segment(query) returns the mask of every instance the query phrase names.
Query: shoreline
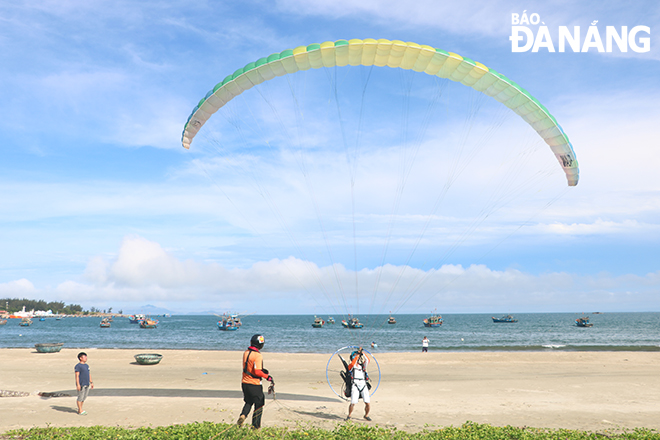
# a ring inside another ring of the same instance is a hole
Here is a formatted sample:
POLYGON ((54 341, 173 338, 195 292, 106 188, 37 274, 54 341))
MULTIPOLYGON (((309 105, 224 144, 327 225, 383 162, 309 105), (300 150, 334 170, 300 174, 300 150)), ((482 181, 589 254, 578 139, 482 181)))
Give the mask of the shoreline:
MULTIPOLYGON (((615 345, 600 346, 596 345, 558 345, 524 346, 493 346, 471 347, 463 349, 458 349, 454 347, 445 348, 439 347, 429 347, 427 352, 439 354, 468 354, 509 353, 514 354, 537 353, 653 353, 660 353, 660 345, 619 346, 615 345)), ((64 346, 62 350, 115 350, 138 351, 187 351, 192 352, 196 351, 209 352, 234 352, 238 350, 221 350, 214 348, 206 348, 202 347, 196 348, 167 348, 139 347, 135 348, 123 347, 64 346)), ((388 354, 414 354, 420 352, 421 346, 412 350, 402 351, 375 349, 368 347, 363 348, 377 357, 388 354)), ((330 356, 332 352, 320 351, 271 351, 266 349, 265 353, 269 353, 281 355, 309 354, 330 356)), ((0 353, 4 350, 31 350, 36 353, 34 345, 28 347, 24 346, 0 347, 0 353)))
MULTIPOLYGON (((372 424, 410 431, 460 425, 468 421, 499 426, 527 426, 552 429, 621 430, 637 428, 660 429, 660 353, 635 351, 586 352, 490 352, 434 351, 429 353, 375 353, 383 376, 380 386, 372 398, 372 424)), ((242 351, 63 348, 60 353, 43 354, 29 348, 0 349, 0 389, 31 393, 26 397, 0 397, 0 432, 36 426, 160 426, 201 421, 234 423, 243 405, 240 381, 242 351), (95 386, 84 406, 87 416, 75 414, 75 389, 73 369, 78 351, 86 351, 95 386), (137 364, 132 356, 139 353, 161 351, 164 356, 160 364, 149 366, 137 364), (35 392, 66 393, 72 397, 39 397, 35 392)), ((264 364, 275 378, 277 400, 267 395, 263 426, 294 426, 305 424, 331 429, 345 419, 348 404, 334 395, 327 383, 325 370, 329 355, 310 353, 275 353, 264 350, 264 364)), ((368 423, 361 420, 364 406, 361 401, 354 412, 354 423, 368 423)))

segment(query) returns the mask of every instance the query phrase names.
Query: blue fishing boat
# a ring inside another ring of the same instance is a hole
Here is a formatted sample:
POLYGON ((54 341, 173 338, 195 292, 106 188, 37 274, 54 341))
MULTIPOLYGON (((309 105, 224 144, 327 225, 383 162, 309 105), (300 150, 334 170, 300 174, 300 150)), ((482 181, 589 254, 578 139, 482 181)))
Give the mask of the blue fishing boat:
POLYGON ((239 314, 225 314, 221 316, 221 318, 217 323, 219 330, 228 331, 235 331, 239 329, 242 324, 238 315, 239 314))
POLYGON ((443 323, 443 319, 440 315, 434 314, 423 320, 423 323, 425 327, 433 327, 431 328, 440 327, 443 323))
POLYGON ((348 321, 344 320, 342 320, 342 325, 344 328, 355 329, 360 329, 364 327, 365 326, 361 323, 360 323, 357 317, 351 317, 349 314, 349 317, 348 321))
POLYGON ((513 316, 511 315, 507 315, 500 318, 498 318, 492 317, 493 322, 496 323, 513 323, 518 322, 518 320, 513 318, 513 316))
POLYGON ((320 318, 319 319, 316 315, 313 324, 312 322, 312 327, 315 328, 322 328, 325 323, 325 321, 320 318))
POLYGON ((588 316, 586 317, 582 317, 577 319, 575 322, 578 327, 591 327, 594 325, 593 324, 589 322, 589 318, 588 316))

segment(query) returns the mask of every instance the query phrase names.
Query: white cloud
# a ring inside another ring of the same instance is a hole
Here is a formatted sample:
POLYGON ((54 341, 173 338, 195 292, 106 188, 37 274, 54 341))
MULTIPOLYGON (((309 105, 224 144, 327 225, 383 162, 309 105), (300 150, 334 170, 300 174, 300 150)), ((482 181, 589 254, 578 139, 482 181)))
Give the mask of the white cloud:
POLYGON ((660 225, 656 224, 646 224, 633 220, 625 220, 620 222, 608 221, 604 221, 599 219, 592 223, 567 224, 555 223, 539 227, 554 235, 616 235, 623 236, 627 235, 636 236, 641 236, 645 234, 652 234, 655 236, 660 236, 660 225))
POLYGON ((137 237, 124 239, 116 260, 110 268, 108 278, 121 286, 141 287, 154 284, 163 287, 178 287, 188 285, 193 285, 200 276, 197 265, 189 261, 180 262, 163 250, 160 245, 137 237))
MULTIPOLYGON (((364 313, 385 313, 389 311, 406 311, 419 312, 440 306, 445 312, 488 310, 545 311, 573 311, 581 308, 605 310, 653 310, 656 295, 660 287, 660 271, 642 276, 633 275, 615 276, 603 273, 591 277, 559 272, 535 275, 514 269, 494 270, 482 265, 475 265, 465 268, 459 265, 445 265, 437 269, 424 270, 388 264, 372 269, 360 269, 357 274, 359 295, 355 294, 355 272, 340 265, 323 267, 295 258, 258 262, 246 269, 227 267, 218 264, 178 259, 155 242, 137 236, 125 237, 116 258, 110 260, 100 257, 90 260, 86 274, 91 284, 68 281, 57 286, 56 293, 61 298, 112 307, 113 301, 136 306, 149 300, 171 308, 189 310, 192 304, 221 304, 234 309, 253 308, 262 301, 277 304, 271 313, 306 312, 305 307, 322 307, 329 311, 348 312, 345 308, 359 308, 364 313)), ((20 280, 23 284, 32 285, 25 280, 20 280)))
POLYGON ((24 278, 22 279, 16 280, 4 283, 0 283, 0 296, 12 298, 23 297, 32 297, 38 292, 33 283, 24 278))

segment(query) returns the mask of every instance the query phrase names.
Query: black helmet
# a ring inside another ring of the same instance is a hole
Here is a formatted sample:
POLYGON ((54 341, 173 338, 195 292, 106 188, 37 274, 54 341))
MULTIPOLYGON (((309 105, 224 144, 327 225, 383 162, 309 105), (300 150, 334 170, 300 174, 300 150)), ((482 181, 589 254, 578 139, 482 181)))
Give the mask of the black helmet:
POLYGON ((258 349, 262 349, 264 345, 265 340, 263 336, 259 334, 254 334, 256 335, 253 335, 250 341, 251 346, 252 346, 258 349))

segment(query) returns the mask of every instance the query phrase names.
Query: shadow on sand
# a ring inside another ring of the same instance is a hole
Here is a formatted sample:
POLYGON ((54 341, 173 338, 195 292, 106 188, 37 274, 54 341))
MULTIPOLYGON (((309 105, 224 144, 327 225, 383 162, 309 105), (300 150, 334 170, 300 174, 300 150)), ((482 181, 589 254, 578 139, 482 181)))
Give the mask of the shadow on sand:
POLYGON ((62 412, 69 413, 77 414, 77 409, 71 408, 73 407, 68 407, 52 405, 51 408, 54 410, 62 412))
MULTIPOLYGON (((90 391, 90 397, 180 397, 203 398, 230 398, 243 399, 242 391, 238 390, 204 390, 182 389, 138 388, 97 388, 90 391)), ((282 393, 277 392, 277 399, 285 401, 301 401, 324 402, 337 402, 336 398, 298 394, 282 393)), ((61 390, 53 393, 75 395, 78 393, 74 390, 61 390)))
POLYGON ((345 415, 344 417, 320 411, 310 412, 291 409, 291 411, 297 414, 307 416, 328 420, 345 420, 345 415))

